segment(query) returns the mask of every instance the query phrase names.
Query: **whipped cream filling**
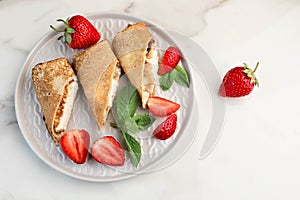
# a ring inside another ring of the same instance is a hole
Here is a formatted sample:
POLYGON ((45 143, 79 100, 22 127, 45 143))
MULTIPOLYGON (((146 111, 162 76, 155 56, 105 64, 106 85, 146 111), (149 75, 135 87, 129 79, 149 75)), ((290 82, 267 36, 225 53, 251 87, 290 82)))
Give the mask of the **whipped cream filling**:
MULTIPOLYGON (((150 97, 150 93, 147 91, 143 90, 143 99, 144 99, 148 101, 149 97, 150 97)), ((142 102, 143 105, 142 105, 144 109, 146 106, 147 102, 142 102)))
POLYGON ((116 95, 117 90, 118 86, 119 85, 117 80, 113 79, 112 82, 112 87, 109 95, 108 104, 109 107, 112 107, 113 100, 116 95))
POLYGON ((111 89, 109 94, 108 103, 108 107, 112 108, 110 107, 112 107, 113 100, 116 95, 117 91, 119 85, 118 78, 119 77, 121 73, 121 70, 118 66, 115 71, 115 77, 117 78, 113 78, 112 83, 111 89))
POLYGON ((158 64, 158 59, 159 61, 157 49, 155 47, 152 51, 151 58, 146 58, 146 62, 150 63, 150 64, 154 65, 158 64))
MULTIPOLYGON (((150 96, 150 94, 152 94, 154 90, 154 85, 150 83, 152 83, 154 81, 152 75, 151 77, 147 77, 147 76, 149 72, 147 74, 144 70, 143 78, 142 93, 142 107, 145 108, 146 108, 146 105, 150 96)), ((158 52, 156 48, 153 48, 152 52, 151 50, 151 57, 149 58, 146 57, 146 63, 150 63, 152 65, 158 65, 158 60, 159 60, 158 56, 158 52)), ((151 70, 152 72, 152 69, 151 70)))
POLYGON ((70 118, 74 102, 77 93, 78 87, 77 79, 76 77, 72 83, 67 86, 67 96, 63 105, 63 109, 62 114, 60 117, 59 123, 56 128, 55 126, 55 131, 60 132, 58 131, 66 130, 68 124, 69 118, 70 118))

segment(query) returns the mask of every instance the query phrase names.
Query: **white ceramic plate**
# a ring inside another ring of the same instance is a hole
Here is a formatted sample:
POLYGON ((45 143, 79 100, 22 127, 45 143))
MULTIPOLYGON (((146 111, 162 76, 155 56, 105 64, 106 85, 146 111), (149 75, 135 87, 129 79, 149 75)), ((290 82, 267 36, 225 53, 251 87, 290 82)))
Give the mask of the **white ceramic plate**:
MULTIPOLYGON (((142 157, 137 169, 132 163, 128 152, 126 152, 126 160, 124 166, 120 167, 112 167, 100 164, 95 161, 89 156, 87 162, 82 165, 78 165, 69 160, 62 151, 60 147, 55 146, 45 127, 40 109, 31 80, 31 69, 38 63, 43 62, 60 57, 65 57, 72 61, 72 57, 76 51, 71 49, 61 42, 57 40, 59 33, 52 31, 39 41, 29 55, 19 75, 15 93, 15 102, 17 119, 22 133, 27 142, 34 152, 47 164, 57 170, 72 177, 89 181, 104 182, 120 180, 132 177, 141 173, 152 172, 170 165, 183 155, 192 143, 197 134, 198 114, 198 110, 194 96, 194 88, 195 82, 192 73, 193 66, 186 59, 182 59, 181 64, 187 71, 190 75, 191 83, 190 88, 186 88, 175 84, 169 91, 164 92, 158 88, 156 95, 175 101, 181 104, 181 108, 177 112, 178 120, 176 132, 170 139, 163 141, 158 140, 151 137, 152 132, 157 125, 163 121, 163 118, 157 119, 153 125, 149 130, 133 135, 141 144, 142 148, 142 157)), ((179 46, 176 40, 167 32, 151 23, 144 20, 122 14, 106 13, 100 13, 87 16, 99 31, 101 35, 101 39, 107 39, 110 43, 115 35, 129 24, 141 21, 145 21, 149 28, 155 39, 157 48, 164 50, 171 45, 179 46)), ((113 135, 121 144, 125 146, 121 135, 117 130, 110 127, 109 122, 113 120, 110 113, 106 125, 99 131, 87 104, 81 88, 80 88, 75 101, 71 118, 68 129, 85 129, 90 133, 92 142, 105 135, 113 135)), ((182 52, 184 58, 188 58, 188 49, 182 52)), ((202 59, 210 61, 206 53, 202 59)), ((210 123, 209 119, 206 123, 210 123)))

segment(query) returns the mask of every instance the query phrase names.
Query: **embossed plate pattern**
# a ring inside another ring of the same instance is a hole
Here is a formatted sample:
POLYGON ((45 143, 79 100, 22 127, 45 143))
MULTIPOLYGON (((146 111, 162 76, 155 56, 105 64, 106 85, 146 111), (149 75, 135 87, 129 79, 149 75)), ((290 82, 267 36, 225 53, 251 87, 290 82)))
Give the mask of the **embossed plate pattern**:
MULTIPOLYGON (((162 141, 152 138, 151 135, 154 129, 163 119, 157 119, 151 128, 146 131, 133 135, 141 144, 142 148, 142 157, 139 165, 136 169, 132 163, 128 152, 126 152, 126 160, 124 166, 118 167, 111 167, 97 163, 89 156, 87 162, 82 165, 75 164, 67 158, 60 148, 55 146, 46 130, 44 123, 42 119, 42 114, 33 87, 31 80, 31 68, 38 63, 43 62, 60 57, 65 57, 72 61, 72 57, 76 51, 71 49, 61 42, 57 41, 58 34, 53 31, 42 38, 37 44, 29 55, 20 73, 17 84, 15 96, 16 110, 17 117, 20 128, 27 142, 34 152, 45 162, 50 166, 63 173, 73 177, 89 181, 104 182, 119 180, 129 178, 141 173, 150 172, 163 168, 182 155, 192 142, 196 134, 196 130, 190 129, 193 125, 190 117, 197 118, 197 113, 193 96, 193 80, 191 75, 191 85, 189 89, 181 86, 174 86, 167 92, 162 91, 157 87, 157 95, 177 102, 181 104, 181 109, 177 111, 178 119, 177 128, 175 134, 168 140, 162 141), (174 151, 176 145, 182 149, 174 151), (168 156, 167 162, 162 161, 168 156)), ((106 13, 101 13, 87 16, 99 31, 101 35, 101 39, 107 39, 110 43, 115 35, 130 23, 135 23, 141 21, 145 21, 154 37, 157 48, 163 50, 172 45, 176 45, 176 43, 169 34, 153 24, 144 20, 122 14, 106 13)), ((121 134, 116 130, 110 127, 109 123, 112 119, 111 113, 108 117, 106 125, 99 131, 90 111, 87 104, 81 88, 80 87, 75 101, 68 129, 85 129, 91 134, 91 142, 105 135, 113 135, 123 145, 121 134)), ((189 65, 183 58, 181 65, 190 73, 189 65)), ((158 84, 158 76, 156 80, 158 84)))

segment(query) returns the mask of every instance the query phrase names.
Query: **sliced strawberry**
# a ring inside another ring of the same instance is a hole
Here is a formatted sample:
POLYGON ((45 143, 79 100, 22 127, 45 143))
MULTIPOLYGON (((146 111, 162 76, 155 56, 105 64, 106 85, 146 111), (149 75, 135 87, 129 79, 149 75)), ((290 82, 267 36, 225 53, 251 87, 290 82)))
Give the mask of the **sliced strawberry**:
POLYGON ((169 46, 165 52, 158 70, 158 74, 161 75, 163 75, 169 72, 175 68, 179 62, 181 58, 180 52, 176 47, 170 46, 170 48, 169 46))
POLYGON ((171 67, 167 65, 161 63, 159 66, 158 72, 158 76, 159 74, 160 76, 166 74, 174 69, 174 68, 171 67))
POLYGON ((155 116, 164 117, 162 116, 167 116, 175 112, 180 108, 180 104, 177 103, 160 97, 155 96, 148 98, 148 102, 147 104, 150 112, 155 116))
POLYGON ((174 133, 176 129, 177 123, 177 115, 174 113, 171 115, 155 129, 153 133, 153 137, 154 137, 161 140, 165 140, 171 137, 174 133))
POLYGON ((87 155, 90 142, 90 137, 87 131, 83 130, 68 130, 61 138, 60 142, 61 144, 62 149, 67 156, 73 161, 78 164, 83 164, 86 160, 87 155))
POLYGON ((92 156, 97 162, 108 165, 115 166, 121 166, 124 164, 125 160, 125 156, 124 151, 121 146, 115 138, 111 136, 105 136, 101 138, 100 138, 94 142, 92 146, 91 151, 92 156))

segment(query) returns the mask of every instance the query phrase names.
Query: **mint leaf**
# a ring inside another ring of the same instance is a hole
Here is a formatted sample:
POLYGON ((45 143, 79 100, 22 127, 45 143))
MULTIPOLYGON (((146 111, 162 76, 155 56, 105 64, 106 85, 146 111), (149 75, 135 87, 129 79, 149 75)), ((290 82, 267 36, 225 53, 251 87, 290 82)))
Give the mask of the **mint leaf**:
POLYGON ((139 114, 141 115, 137 115, 133 117, 133 119, 137 125, 140 131, 141 131, 145 130, 151 126, 156 119, 152 116, 147 114, 139 114))
POLYGON ((137 98, 138 93, 135 87, 130 84, 128 84, 122 88, 116 97, 113 106, 113 112, 115 120, 118 126, 119 127, 123 129, 132 133, 136 133, 140 130, 139 129, 135 122, 132 118, 136 110, 139 105, 139 101, 136 100, 137 98))
POLYGON ((169 89, 170 89, 174 82, 176 75, 176 73, 174 73, 174 70, 171 71, 161 76, 159 82, 160 82, 160 86, 163 91, 165 91, 169 89))
POLYGON ((138 107, 140 106, 141 102, 139 94, 137 90, 135 88, 135 90, 132 94, 129 102, 128 109, 130 117, 134 117, 133 116, 135 113, 138 107))
POLYGON ((175 69, 171 71, 175 71, 176 75, 175 76, 175 81, 179 84, 185 87, 188 87, 189 88, 190 83, 189 78, 186 71, 181 67, 178 64, 175 69))
POLYGON ((160 82, 160 86, 163 91, 165 91, 171 88, 174 82, 174 81, 183 86, 189 88, 190 83, 188 75, 186 71, 181 66, 177 65, 174 69, 167 73, 161 76, 159 82, 160 82))
POLYGON ((122 129, 120 127, 120 130, 124 138, 130 154, 131 158, 132 161, 135 166, 136 167, 137 167, 140 161, 141 157, 141 147, 139 142, 133 137, 122 129))

